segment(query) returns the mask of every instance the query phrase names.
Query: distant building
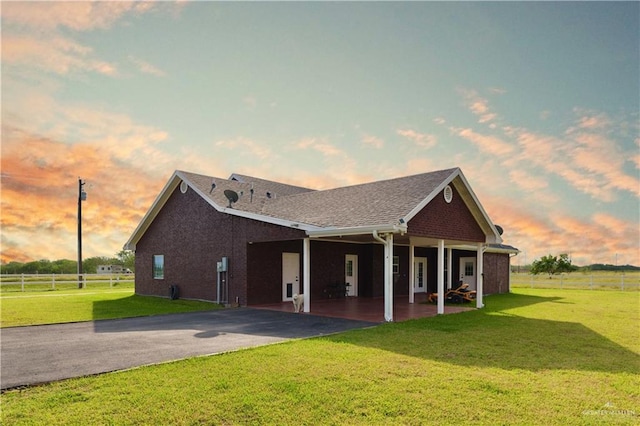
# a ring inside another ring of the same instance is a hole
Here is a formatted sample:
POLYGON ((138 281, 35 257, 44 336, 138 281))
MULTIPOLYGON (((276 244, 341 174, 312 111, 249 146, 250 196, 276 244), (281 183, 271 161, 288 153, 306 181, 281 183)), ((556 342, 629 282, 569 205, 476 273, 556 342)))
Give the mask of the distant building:
POLYGON ((123 265, 98 265, 97 269, 97 273, 100 274, 117 274, 130 273, 130 271, 122 266, 123 265))

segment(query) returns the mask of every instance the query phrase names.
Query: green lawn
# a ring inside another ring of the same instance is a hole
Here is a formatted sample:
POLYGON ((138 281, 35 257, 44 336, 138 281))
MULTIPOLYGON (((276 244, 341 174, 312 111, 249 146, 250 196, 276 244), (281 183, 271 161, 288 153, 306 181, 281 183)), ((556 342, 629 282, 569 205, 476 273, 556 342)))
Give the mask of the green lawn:
POLYGON ((214 309, 219 306, 211 303, 181 300, 171 300, 155 297, 146 297, 134 295, 132 289, 85 289, 77 290, 32 292, 26 293, 9 293, 0 295, 1 327, 42 324, 71 322, 152 315, 166 313, 172 313, 214 309))
POLYGON ((522 424, 529 425, 638 424, 640 412, 640 353, 639 316, 640 296, 637 292, 544 290, 518 289, 515 294, 486 297, 486 309, 368 328, 319 338, 295 341, 216 356, 198 358, 6 392, 2 396, 2 424, 179 424, 390 424, 522 424))

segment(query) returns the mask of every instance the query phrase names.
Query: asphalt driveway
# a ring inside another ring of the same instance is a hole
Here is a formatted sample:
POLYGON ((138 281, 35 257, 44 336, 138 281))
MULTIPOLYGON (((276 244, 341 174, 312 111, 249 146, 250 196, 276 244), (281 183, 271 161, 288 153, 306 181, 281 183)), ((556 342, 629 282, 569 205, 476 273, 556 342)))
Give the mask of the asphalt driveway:
POLYGON ((6 328, 0 330, 1 346, 0 386, 5 389, 118 370, 191 357, 225 352, 284 341, 290 339, 312 337, 376 325, 370 322, 246 308, 223 310, 75 323, 6 328))

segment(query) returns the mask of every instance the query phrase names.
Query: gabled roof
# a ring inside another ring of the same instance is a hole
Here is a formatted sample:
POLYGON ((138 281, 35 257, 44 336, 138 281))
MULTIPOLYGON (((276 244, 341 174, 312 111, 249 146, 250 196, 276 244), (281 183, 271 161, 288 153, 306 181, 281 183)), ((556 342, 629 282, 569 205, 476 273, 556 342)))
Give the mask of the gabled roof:
POLYGON ((233 173, 229 179, 220 178, 180 171, 175 172, 125 246, 126 249, 133 249, 171 194, 182 184, 193 190, 218 211, 265 222, 304 230, 311 237, 323 237, 365 234, 375 230, 379 232, 406 232, 408 222, 450 183, 455 187, 487 237, 487 243, 498 243, 502 241, 498 232, 479 202, 459 168, 453 168, 439 171, 320 191, 233 173), (234 191, 238 196, 237 202, 231 204, 225 195, 224 190, 234 191))
POLYGON ((237 181, 243 183, 247 183, 253 186, 254 185, 263 188, 268 188, 269 191, 277 197, 278 195, 283 196, 315 191, 315 190, 307 188, 286 184, 267 180, 255 177, 233 173, 228 180, 237 181))

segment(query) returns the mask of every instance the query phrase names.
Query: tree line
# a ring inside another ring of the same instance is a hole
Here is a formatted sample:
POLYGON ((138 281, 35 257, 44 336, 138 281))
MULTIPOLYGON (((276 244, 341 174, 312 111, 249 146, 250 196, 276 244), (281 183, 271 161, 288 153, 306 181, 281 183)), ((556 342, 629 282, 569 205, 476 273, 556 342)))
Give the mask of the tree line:
POLYGON ((618 272, 631 271, 640 271, 640 267, 629 265, 593 264, 585 266, 579 266, 573 265, 568 254, 561 254, 557 256, 549 254, 533 261, 531 265, 515 266, 512 265, 512 271, 517 272, 527 272, 534 275, 543 274, 548 274, 550 279, 554 275, 573 272, 577 271, 581 272, 600 271, 618 272))
MULTIPOLYGON (((62 259, 52 261, 44 259, 23 263, 14 261, 0 265, 0 270, 2 274, 73 274, 77 273, 77 266, 78 264, 76 260, 62 259)), ((135 256, 134 252, 122 250, 113 257, 100 256, 83 259, 82 263, 83 273, 96 273, 99 265, 118 265, 135 272, 135 256)))

